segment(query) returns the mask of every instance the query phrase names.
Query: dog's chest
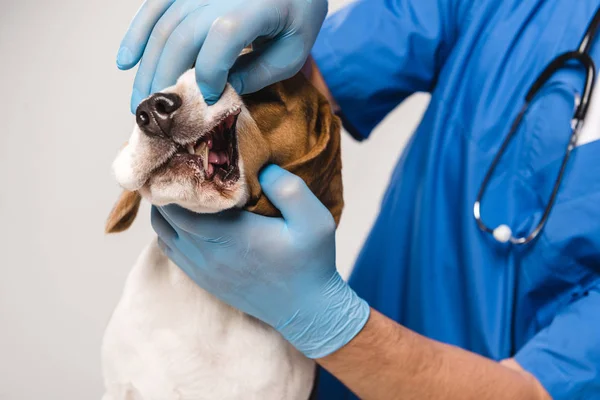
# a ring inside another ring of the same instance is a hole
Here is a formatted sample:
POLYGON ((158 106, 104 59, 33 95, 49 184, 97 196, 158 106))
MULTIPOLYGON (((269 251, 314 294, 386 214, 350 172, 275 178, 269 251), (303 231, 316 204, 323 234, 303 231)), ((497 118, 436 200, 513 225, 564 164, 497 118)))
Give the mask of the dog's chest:
POLYGON ((241 399, 282 400, 304 400, 308 398, 313 382, 314 364, 295 350, 273 329, 224 304, 196 286, 183 272, 163 255, 154 241, 142 253, 128 278, 123 295, 106 329, 102 352, 102 358, 107 400, 228 400, 241 399))

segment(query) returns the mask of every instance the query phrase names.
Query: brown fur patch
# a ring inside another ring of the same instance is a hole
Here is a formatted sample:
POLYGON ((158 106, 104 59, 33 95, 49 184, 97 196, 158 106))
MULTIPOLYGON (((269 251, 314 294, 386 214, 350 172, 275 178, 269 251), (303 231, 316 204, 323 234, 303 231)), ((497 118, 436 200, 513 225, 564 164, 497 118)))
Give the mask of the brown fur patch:
MULTIPOLYGON (((281 216, 278 211, 263 193, 258 180, 258 174, 265 165, 272 163, 279 165, 303 179, 311 190, 330 211, 336 223, 339 223, 344 203, 341 170, 340 132, 341 124, 339 118, 332 113, 329 103, 300 73, 292 78, 269 86, 256 93, 244 96, 243 100, 251 115, 253 120, 243 124, 238 119, 238 144, 241 158, 244 162, 245 175, 250 197, 246 207, 249 211, 268 216, 281 216)), ((126 229, 132 224, 140 204, 140 194, 125 191, 118 200, 109 217, 106 226, 106 233, 120 232, 126 229)), ((220 194, 224 196, 230 195, 223 189, 220 194)))
POLYGON ((244 101, 259 129, 261 138, 245 144, 243 157, 248 181, 251 191, 251 199, 247 206, 248 210, 265 215, 276 216, 281 215, 262 193, 257 180, 258 170, 268 163, 274 163, 301 177, 312 191, 331 212, 337 225, 340 221, 343 205, 343 189, 341 173, 341 143, 340 132, 341 124, 339 118, 332 113, 329 102, 299 73, 294 77, 270 86, 256 93, 244 97, 244 101), (263 160, 266 152, 267 160, 263 160))

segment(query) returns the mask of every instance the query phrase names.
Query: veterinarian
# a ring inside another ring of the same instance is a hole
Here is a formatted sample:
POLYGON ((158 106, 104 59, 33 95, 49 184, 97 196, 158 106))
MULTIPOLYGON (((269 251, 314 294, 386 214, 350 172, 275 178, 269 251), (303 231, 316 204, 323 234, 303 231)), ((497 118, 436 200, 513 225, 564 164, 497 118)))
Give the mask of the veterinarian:
POLYGON ((282 212, 283 219, 269 218, 239 211, 213 215, 195 215, 172 206, 153 212, 153 224, 165 252, 201 286, 224 301, 272 325, 299 350, 322 365, 318 397, 328 400, 345 399, 596 399, 600 398, 600 132, 598 103, 585 112, 600 56, 600 42, 582 40, 600 5, 600 0, 358 0, 325 20, 327 5, 324 0, 148 0, 136 15, 118 53, 118 67, 128 69, 141 62, 134 85, 132 107, 149 94, 170 85, 195 62, 198 83, 209 105, 217 101, 227 81, 244 94, 295 74, 301 67, 337 110, 348 132, 362 141, 384 117, 413 92, 430 92, 431 101, 422 121, 394 171, 378 217, 347 285, 336 272, 334 222, 326 209, 298 178, 275 166, 266 167, 260 178, 265 193, 282 212), (233 63, 243 47, 255 42, 254 58, 242 65, 233 63), (541 85, 532 85, 553 59, 568 51, 574 52, 541 78, 541 85), (568 149, 573 130, 579 131, 584 113, 587 123, 568 149), (530 91, 528 110, 517 119, 530 91), (203 276, 221 284, 205 286, 203 276), (561 174, 566 152, 570 155, 561 174))

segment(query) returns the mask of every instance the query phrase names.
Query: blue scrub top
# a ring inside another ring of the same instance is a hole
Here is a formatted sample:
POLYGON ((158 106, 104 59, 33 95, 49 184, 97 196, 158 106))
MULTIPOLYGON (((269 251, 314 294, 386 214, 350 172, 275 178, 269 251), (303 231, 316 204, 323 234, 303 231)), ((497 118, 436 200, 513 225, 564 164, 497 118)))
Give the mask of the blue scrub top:
MULTIPOLYGON (((600 399, 600 140, 577 147, 572 155, 559 195, 543 233, 531 246, 501 245, 479 230, 473 217, 473 205, 483 177, 523 102, 526 90, 550 60, 562 52, 576 49, 600 1, 594 0, 360 0, 327 19, 312 53, 341 109, 347 130, 362 139, 395 107, 413 92, 431 92, 431 101, 421 123, 395 169, 379 215, 359 257, 349 283, 372 307, 420 334, 467 349, 498 361, 513 355, 522 367, 531 372, 555 399, 600 399)), ((490 227, 506 222, 519 235, 530 232, 540 217, 553 186, 569 137, 575 96, 583 89, 584 71, 576 66, 555 75, 536 99, 495 173, 482 203, 482 217, 490 227)), ((320 373, 320 400, 355 399, 340 383, 325 373, 320 373)), ((600 66, 600 43, 595 44, 592 56, 600 66)))

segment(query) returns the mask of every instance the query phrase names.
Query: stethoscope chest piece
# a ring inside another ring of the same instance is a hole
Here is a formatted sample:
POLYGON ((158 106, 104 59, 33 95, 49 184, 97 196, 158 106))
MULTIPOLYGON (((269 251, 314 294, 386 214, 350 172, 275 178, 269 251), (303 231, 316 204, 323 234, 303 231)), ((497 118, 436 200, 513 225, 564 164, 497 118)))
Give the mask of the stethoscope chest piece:
POLYGON ((539 235, 546 223, 556 199, 566 168, 571 152, 575 146, 589 107, 593 88, 595 83, 596 67, 590 55, 590 49, 597 30, 600 25, 600 7, 596 12, 577 50, 564 53, 552 60, 531 86, 526 95, 524 104, 511 126, 509 133, 501 145, 485 175, 475 201, 473 211, 474 217, 480 229, 492 235, 496 241, 501 243, 524 244, 531 242, 539 235), (576 98, 576 103, 571 126, 571 136, 561 163, 560 169, 551 194, 541 218, 534 229, 526 236, 515 237, 510 227, 506 224, 502 224, 493 229, 488 227, 481 218, 481 202, 492 176, 511 140, 515 135, 530 105, 542 88, 555 73, 564 68, 571 67, 573 61, 577 62, 585 68, 586 72, 585 86, 580 98, 576 98))
POLYGON ((512 231, 510 227, 509 226, 505 224, 501 224, 493 230, 493 237, 500 243, 505 243, 509 242, 512 236, 512 231))

